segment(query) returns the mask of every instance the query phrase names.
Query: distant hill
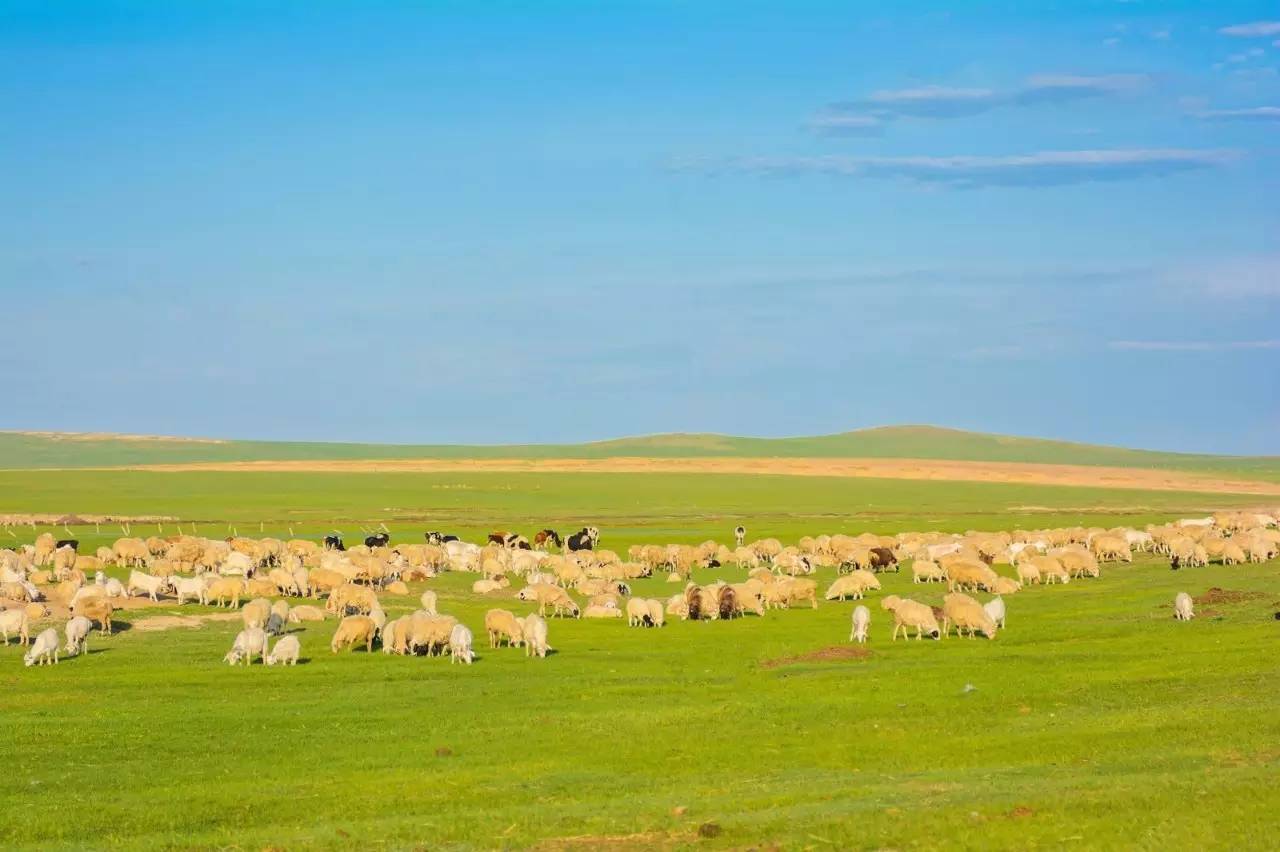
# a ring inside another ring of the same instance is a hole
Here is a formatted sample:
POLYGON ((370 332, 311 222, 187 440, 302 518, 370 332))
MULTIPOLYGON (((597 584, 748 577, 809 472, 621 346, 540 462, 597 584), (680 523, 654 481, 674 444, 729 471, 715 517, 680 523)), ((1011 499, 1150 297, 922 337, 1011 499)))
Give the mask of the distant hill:
POLYGON ((1004 436, 930 426, 888 426, 814 437, 757 438, 691 433, 677 433, 625 438, 581 444, 493 445, 420 445, 212 440, 90 433, 0 432, 0 468, 19 469, 103 467, 198 462, 436 458, 490 458, 727 457, 903 458, 1096 465, 1210 472, 1280 482, 1280 457, 1221 456, 1147 451, 1032 438, 1004 436))

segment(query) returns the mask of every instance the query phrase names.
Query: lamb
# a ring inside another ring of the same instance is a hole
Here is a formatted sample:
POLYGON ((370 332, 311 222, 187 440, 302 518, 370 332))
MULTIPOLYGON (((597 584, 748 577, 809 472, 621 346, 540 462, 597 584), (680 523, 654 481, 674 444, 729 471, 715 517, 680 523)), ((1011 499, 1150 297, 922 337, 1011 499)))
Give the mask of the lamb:
POLYGON ((523 626, 523 632, 526 656, 536 656, 544 659, 550 649, 547 637, 547 624, 544 618, 536 614, 531 614, 524 619, 523 626))
POLYGON ((868 633, 870 621, 870 612, 866 606, 860 604, 853 609, 851 620, 851 626, 850 641, 855 641, 861 644, 866 644, 868 637, 868 633))
POLYGON ((363 615, 351 615, 343 618, 336 631, 331 642, 331 651, 335 654, 343 647, 364 644, 366 652, 371 652, 377 628, 375 622, 370 617, 363 615))
POLYGON ((324 621, 326 617, 326 612, 318 607, 308 605, 294 606, 289 610, 288 619, 288 623, 297 623, 317 621, 324 621))
POLYGON ((485 616, 485 627, 491 648, 498 648, 504 640, 511 646, 517 646, 523 643, 523 625, 510 610, 500 609, 490 609, 485 616))
POLYGON ((251 665, 255 654, 264 661, 268 654, 268 638, 264 630, 254 627, 240 631, 235 638, 232 649, 224 657, 224 661, 233 666, 243 661, 246 666, 251 665))
POLYGON ((29 633, 30 625, 27 614, 24 609, 19 609, 0 610, 0 633, 3 637, 5 646, 7 646, 10 634, 16 634, 21 645, 27 645, 30 641, 29 633))
POLYGON ((888 595, 881 601, 882 608, 894 614, 895 625, 892 641, 896 641, 899 630, 903 630, 906 638, 910 638, 909 631, 911 627, 916 627, 916 639, 920 641, 925 633, 935 639, 940 638, 941 632, 931 607, 911 600, 901 598, 896 595, 888 595))
POLYGON ((1194 617, 1193 599, 1186 592, 1180 592, 1175 596, 1174 609, 1174 616, 1176 620, 1183 621, 1191 621, 1194 617))
POLYGON ((48 665, 51 659, 54 664, 58 663, 58 650, 59 644, 57 631, 52 628, 47 628, 36 637, 29 650, 24 657, 24 665, 30 667, 35 664, 48 665))
POLYGON ((92 623, 89 619, 82 616, 77 616, 70 619, 64 627, 66 642, 65 649, 68 655, 78 655, 87 651, 87 637, 92 627, 92 623))
POLYGON ((461 660, 468 665, 472 664, 474 657, 472 648, 473 636, 472 632, 464 624, 457 624, 452 627, 449 639, 449 645, 451 665, 461 660))
POLYGON ((1006 625, 1006 610, 1003 598, 998 595, 983 605, 983 609, 991 619, 1000 629, 1004 629, 1006 625))
POLYGON ((266 665, 271 666, 278 665, 296 665, 300 655, 300 642, 295 635, 281 637, 276 643, 265 660, 266 665))
POLYGON ((868 590, 880 590, 881 585, 877 577, 870 572, 862 569, 856 569, 849 574, 838 577, 828 589, 825 596, 825 600, 843 600, 847 597, 861 599, 868 590))

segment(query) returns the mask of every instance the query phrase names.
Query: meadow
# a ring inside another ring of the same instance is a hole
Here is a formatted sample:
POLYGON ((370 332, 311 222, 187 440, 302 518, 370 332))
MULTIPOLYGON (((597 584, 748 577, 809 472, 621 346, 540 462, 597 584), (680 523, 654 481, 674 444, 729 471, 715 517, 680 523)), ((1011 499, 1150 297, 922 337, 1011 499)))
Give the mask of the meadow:
MULTIPOLYGON (((723 848, 1196 848, 1269 846, 1280 796, 1280 667, 1275 658, 1280 602, 1280 562, 1171 571, 1163 560, 1142 558, 1066 586, 1026 589, 1008 598, 1009 624, 994 640, 890 641, 891 624, 878 599, 893 592, 938 604, 942 586, 912 586, 909 573, 885 575, 883 592, 870 595, 873 624, 866 654, 849 650, 850 601, 710 623, 672 622, 662 629, 629 629, 624 621, 552 620, 546 661, 484 643, 482 614, 492 606, 529 611, 508 592, 473 596, 470 575, 446 574, 383 600, 390 617, 412 610, 425 587, 478 635, 476 664, 328 650, 335 621, 301 628, 304 662, 294 669, 229 667, 220 662, 240 625, 224 621, 155 632, 129 626, 161 615, 214 613, 212 608, 164 606, 118 612, 116 635, 90 638, 89 654, 40 669, 23 669, 16 643, 0 650, 0 712, 10 769, 0 779, 0 846, 8 848, 723 848), (1202 598, 1195 622, 1175 623, 1170 603, 1179 590, 1202 598)), ((804 533, 1142 524, 1234 506, 1259 505, 1256 497, 996 484, 653 474, 327 474, 78 470, 0 472, 0 511, 168 514, 208 536, 344 532, 349 541, 384 522, 396 541, 419 541, 427 528, 477 537, 490 529, 601 526, 604 546, 624 552, 629 543, 728 540, 736 522, 789 543, 804 533)), ((120 536, 119 528, 72 527, 89 549, 120 536)), ((636 582, 635 594, 664 598, 677 588, 660 577, 636 582)), ((740 580, 741 571, 699 571, 698 580, 740 580)), ((12 527, 13 543, 48 528, 12 527)))

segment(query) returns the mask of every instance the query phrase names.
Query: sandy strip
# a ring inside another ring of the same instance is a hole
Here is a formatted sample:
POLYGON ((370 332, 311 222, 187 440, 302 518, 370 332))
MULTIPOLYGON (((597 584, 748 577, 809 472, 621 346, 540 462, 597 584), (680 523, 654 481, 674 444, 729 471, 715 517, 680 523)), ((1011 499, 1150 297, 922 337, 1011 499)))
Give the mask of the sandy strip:
POLYGON ((681 473, 712 474, 749 474, 1063 485, 1103 488, 1280 496, 1280 483, 1230 479, 1207 474, 1101 466, 903 459, 779 458, 644 458, 620 457, 600 459, 428 459, 311 461, 264 461, 145 465, 126 468, 132 470, 179 472, 199 471, 274 472, 413 473, 476 472, 681 473))

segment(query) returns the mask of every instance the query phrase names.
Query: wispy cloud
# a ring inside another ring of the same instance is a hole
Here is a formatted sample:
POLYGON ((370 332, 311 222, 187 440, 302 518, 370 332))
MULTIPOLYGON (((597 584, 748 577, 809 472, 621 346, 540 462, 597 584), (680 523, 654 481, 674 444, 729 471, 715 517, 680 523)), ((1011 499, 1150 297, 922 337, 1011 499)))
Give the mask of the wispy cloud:
POLYGON ((1133 179, 1174 174, 1221 166, 1238 156, 1228 150, 1178 149, 1149 149, 1127 150, 1100 150, 1052 151, 1010 156, 887 157, 873 156, 763 157, 679 161, 672 164, 676 170, 744 173, 761 175, 794 176, 817 174, 859 178, 905 179, 921 183, 958 188, 1044 186, 1133 179))
POLYGON ((1280 339, 1231 341, 1143 341, 1121 340, 1108 343, 1109 348, 1117 350, 1160 352, 1200 352, 1265 350, 1280 349, 1280 339))
POLYGON ((846 115, 827 113, 818 115, 810 121, 809 125, 811 130, 820 134, 830 136, 864 136, 877 135, 882 132, 883 122, 878 118, 868 115, 846 115))
POLYGON ((1230 36, 1247 38, 1266 37, 1280 34, 1280 21, 1257 21, 1249 23, 1227 26, 1219 29, 1219 33, 1230 36))
POLYGON ((1270 106, 1248 108, 1211 110, 1205 110, 1195 114, 1198 118, 1208 121, 1235 122, 1260 122, 1280 120, 1280 107, 1270 106))
POLYGON ((1205 295, 1215 299, 1265 299, 1280 298, 1280 256, 1260 256, 1225 259, 1201 264, 1182 266, 1169 272, 1167 276, 1170 283, 1182 290, 1205 295))
POLYGON ((1090 98, 1130 95, 1141 91, 1150 85, 1152 77, 1142 74, 1088 75, 1058 74, 1040 74, 1029 77, 1021 87, 1009 90, 970 87, 928 86, 904 89, 875 91, 865 97, 831 104, 812 124, 819 133, 838 132, 841 126, 832 120, 841 117, 874 122, 877 129, 886 122, 902 118, 946 119, 973 116, 999 108, 1055 104, 1090 98))

